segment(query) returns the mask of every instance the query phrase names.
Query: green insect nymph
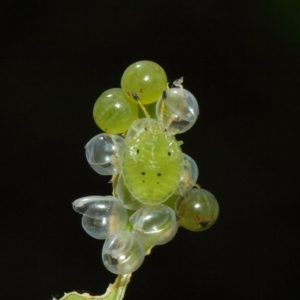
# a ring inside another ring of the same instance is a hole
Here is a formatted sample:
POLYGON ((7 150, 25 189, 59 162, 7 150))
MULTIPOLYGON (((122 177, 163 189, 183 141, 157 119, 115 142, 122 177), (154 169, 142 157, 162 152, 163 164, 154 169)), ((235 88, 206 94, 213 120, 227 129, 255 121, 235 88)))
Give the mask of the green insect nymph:
POLYGON ((121 170, 124 181, 130 193, 139 201, 146 204, 157 204, 166 201, 174 192, 178 188, 183 168, 183 156, 180 146, 182 142, 176 140, 173 134, 165 130, 162 123, 153 119, 146 118, 137 120, 133 123, 126 136, 126 143, 121 162, 121 170))

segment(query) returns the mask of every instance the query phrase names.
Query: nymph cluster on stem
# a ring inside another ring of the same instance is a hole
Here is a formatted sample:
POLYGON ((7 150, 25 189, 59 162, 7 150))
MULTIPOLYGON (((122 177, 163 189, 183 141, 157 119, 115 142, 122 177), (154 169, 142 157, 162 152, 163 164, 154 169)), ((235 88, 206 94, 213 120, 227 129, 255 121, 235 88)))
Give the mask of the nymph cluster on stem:
POLYGON ((197 163, 180 149, 182 142, 177 140, 176 136, 190 129, 195 123, 199 114, 198 104, 194 95, 182 87, 183 77, 175 81, 170 89, 165 72, 157 63, 149 61, 140 61, 128 66, 121 79, 121 88, 113 88, 102 93, 95 103, 93 111, 94 120, 103 132, 92 138, 85 147, 87 161, 97 174, 112 176, 113 195, 103 196, 88 196, 73 201, 73 209, 82 215, 82 227, 93 238, 105 240, 102 253, 102 259, 106 268, 113 273, 118 274, 132 273, 141 266, 145 256, 145 250, 157 245, 165 244, 174 238, 179 226, 197 232, 210 228, 218 218, 219 210, 218 202, 211 193, 203 189, 197 184, 198 170, 197 163))

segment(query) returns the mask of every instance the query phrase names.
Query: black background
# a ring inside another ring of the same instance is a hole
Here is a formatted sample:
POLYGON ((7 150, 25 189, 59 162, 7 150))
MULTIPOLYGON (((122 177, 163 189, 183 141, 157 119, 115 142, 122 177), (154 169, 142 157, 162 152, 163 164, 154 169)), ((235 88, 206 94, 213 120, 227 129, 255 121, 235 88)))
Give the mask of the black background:
POLYGON ((193 233, 180 229, 176 237, 168 244, 155 248, 139 270, 134 273, 124 299, 300 299, 299 254, 299 131, 297 127, 299 118, 300 8, 298 1, 233 1, 209 0, 187 1, 129 1, 104 0, 21 1, 13 0, 1 2, 1 171, 1 298, 18 299, 51 299, 73 290, 102 294, 115 277, 103 267, 100 256, 103 242, 91 238, 81 229, 80 218, 72 209, 71 202, 81 196, 111 194, 110 178, 97 175, 87 164, 83 148, 87 141, 99 132, 92 118, 92 108, 96 99, 104 90, 119 86, 122 73, 129 64, 142 59, 155 61, 163 67, 171 81, 184 75, 186 88, 197 97, 200 107, 200 116, 193 129, 177 137, 184 141, 183 150, 197 161, 200 173, 198 182, 217 197, 220 207, 220 220, 209 230, 202 233, 193 233))

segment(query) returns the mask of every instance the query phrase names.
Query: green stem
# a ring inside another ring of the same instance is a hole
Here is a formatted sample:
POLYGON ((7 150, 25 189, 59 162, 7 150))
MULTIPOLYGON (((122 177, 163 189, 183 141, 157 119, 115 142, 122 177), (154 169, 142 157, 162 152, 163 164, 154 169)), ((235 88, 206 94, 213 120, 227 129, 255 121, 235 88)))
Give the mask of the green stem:
MULTIPOLYGON (((129 284, 132 274, 127 274, 123 275, 118 275, 114 283, 109 285, 104 295, 98 296, 92 296, 86 293, 82 294, 80 294, 76 292, 72 292, 64 295, 60 300, 122 300, 124 297, 127 286, 129 284)), ((55 297, 54 300, 56 300, 55 297)))
POLYGON ((120 300, 124 297, 127 286, 130 281, 132 274, 130 273, 131 274, 119 275, 118 276, 116 282, 120 281, 119 282, 118 287, 117 286, 117 291, 115 300, 120 300))

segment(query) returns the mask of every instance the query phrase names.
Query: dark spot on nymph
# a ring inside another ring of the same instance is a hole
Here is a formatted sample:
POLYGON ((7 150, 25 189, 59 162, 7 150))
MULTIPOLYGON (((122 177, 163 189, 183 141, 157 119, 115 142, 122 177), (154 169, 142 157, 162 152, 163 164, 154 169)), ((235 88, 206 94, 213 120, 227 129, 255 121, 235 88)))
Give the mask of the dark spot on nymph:
POLYGON ((199 223, 201 226, 205 227, 210 223, 208 222, 203 222, 199 223))
POLYGON ((139 154, 139 149, 137 149, 136 153, 139 154))
POLYGON ((137 94, 133 91, 132 93, 131 93, 133 98, 137 101, 139 101, 140 100, 137 94))
POLYGON ((171 152, 169 150, 168 152, 168 156, 171 156, 171 152))
POLYGON ((145 175, 145 172, 141 172, 142 175, 145 175))
POLYGON ((110 253, 107 253, 104 255, 106 260, 108 261, 110 265, 118 265, 118 260, 116 258, 112 257, 110 253))
POLYGON ((162 100, 165 100, 167 97, 167 92, 165 91, 163 91, 162 98, 162 100))
POLYGON ((161 173, 158 173, 157 176, 161 176, 161 173))

